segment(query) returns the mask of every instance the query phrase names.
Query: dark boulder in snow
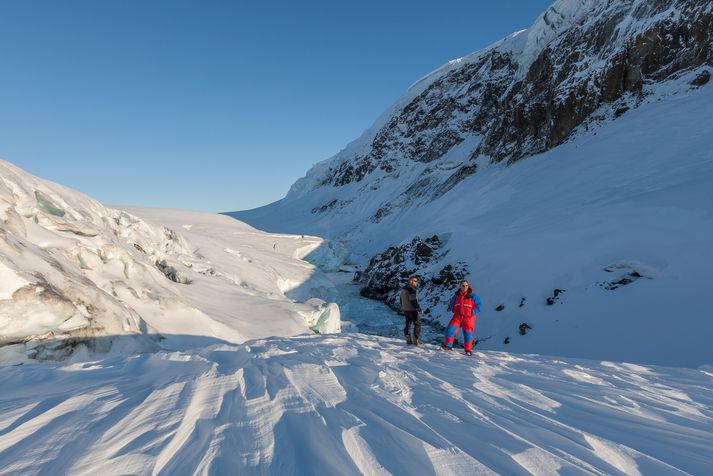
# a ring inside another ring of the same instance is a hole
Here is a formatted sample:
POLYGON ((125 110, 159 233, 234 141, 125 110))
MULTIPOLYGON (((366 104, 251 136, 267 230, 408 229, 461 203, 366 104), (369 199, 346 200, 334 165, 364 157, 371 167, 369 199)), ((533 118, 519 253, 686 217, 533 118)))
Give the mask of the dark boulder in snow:
POLYGON ((711 77, 711 73, 707 70, 702 72, 698 75, 691 81, 691 85, 698 87, 704 86, 705 85, 709 82, 711 77))
POLYGON ((553 295, 547 298, 546 303, 548 305, 552 305, 556 303, 559 299, 561 294, 565 292, 565 291, 566 290, 557 288, 553 290, 553 295))

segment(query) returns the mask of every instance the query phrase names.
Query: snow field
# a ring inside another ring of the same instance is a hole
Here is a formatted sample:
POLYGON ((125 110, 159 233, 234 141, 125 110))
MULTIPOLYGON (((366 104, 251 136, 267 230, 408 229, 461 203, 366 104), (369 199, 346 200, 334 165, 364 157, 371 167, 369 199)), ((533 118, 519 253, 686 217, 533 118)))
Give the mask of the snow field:
MULTIPOLYGON (((187 211, 128 207, 129 211, 152 223, 160 223, 180 232, 185 239, 196 246, 195 254, 200 256, 200 263, 189 262, 192 284, 178 288, 178 297, 192 308, 198 310, 221 327, 215 331, 201 334, 232 342, 238 342, 268 336, 286 336, 315 331, 322 332, 336 332, 340 330, 339 309, 331 303, 335 287, 316 267, 299 258, 322 245, 322 239, 311 236, 267 234, 226 216, 187 211)), ((170 315, 147 312, 149 323, 163 333, 196 335, 204 324, 194 318, 184 319, 169 331, 166 327, 174 322, 170 315)))
POLYGON ((193 350, 124 356, 63 366, 44 363, 0 368, 0 385, 4 390, 0 406, 0 474, 312 474, 573 474, 704 474, 713 463, 713 376, 706 371, 487 352, 471 357, 425 349, 405 348, 396 340, 354 334, 261 339, 238 345, 219 344, 193 350))

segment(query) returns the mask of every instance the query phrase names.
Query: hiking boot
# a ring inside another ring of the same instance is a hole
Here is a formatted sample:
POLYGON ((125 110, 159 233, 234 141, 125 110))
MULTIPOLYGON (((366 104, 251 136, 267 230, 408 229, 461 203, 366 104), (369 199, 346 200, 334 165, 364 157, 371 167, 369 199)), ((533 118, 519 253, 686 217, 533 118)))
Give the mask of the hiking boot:
POLYGON ((444 344, 441 344, 441 350, 446 351, 451 351, 452 349, 452 347, 450 347, 444 344))
POLYGON ((417 339, 419 338, 414 337, 412 340, 413 345, 416 346, 422 346, 423 344, 422 342, 417 339))
POLYGON ((468 350, 467 350, 463 353, 467 356, 472 356, 472 351, 468 350))
POLYGON ((412 343, 412 339, 410 335, 405 335, 406 343, 407 345, 411 345, 412 343))

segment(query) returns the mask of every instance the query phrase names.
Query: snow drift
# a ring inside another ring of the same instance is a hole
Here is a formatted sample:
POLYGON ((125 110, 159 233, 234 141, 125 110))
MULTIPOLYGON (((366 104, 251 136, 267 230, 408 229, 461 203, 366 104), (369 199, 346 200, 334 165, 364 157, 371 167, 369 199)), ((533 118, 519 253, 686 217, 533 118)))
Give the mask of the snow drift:
POLYGON ((173 474, 387 475, 392 474, 525 474, 540 475, 563 474, 659 475, 706 474, 713 463, 713 403, 711 393, 713 374, 708 370, 683 369, 486 352, 472 358, 420 349, 403 349, 401 341, 357 335, 340 335, 261 339, 242 345, 218 345, 181 352, 148 353, 58 367, 47 363, 0 368, 0 474, 146 475, 173 474))

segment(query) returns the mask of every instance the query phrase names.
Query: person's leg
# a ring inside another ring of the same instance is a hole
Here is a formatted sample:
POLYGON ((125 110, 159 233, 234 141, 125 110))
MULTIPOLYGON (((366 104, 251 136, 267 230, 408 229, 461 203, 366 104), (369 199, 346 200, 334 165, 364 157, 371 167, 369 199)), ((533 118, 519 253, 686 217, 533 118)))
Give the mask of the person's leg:
POLYGON ((414 344, 417 343, 420 337, 421 333, 421 318, 420 313, 417 312, 415 315, 414 324, 414 344))
POLYGON ((464 350, 467 352, 472 352, 472 349, 474 341, 474 332, 475 316, 470 316, 462 320, 464 321, 462 323, 463 328, 464 344, 464 350))
POLYGON ((410 311, 404 311, 405 319, 404 335, 406 339, 406 344, 411 344, 412 342, 410 333, 410 329, 411 325, 414 320, 414 312, 410 311))
POLYGON ((464 348, 465 352, 471 352, 472 350, 474 339, 474 335, 473 328, 464 326, 463 328, 464 348))
POLYGON ((452 348, 455 338, 460 328, 461 321, 459 317, 454 316, 451 320, 445 332, 444 347, 452 348))

